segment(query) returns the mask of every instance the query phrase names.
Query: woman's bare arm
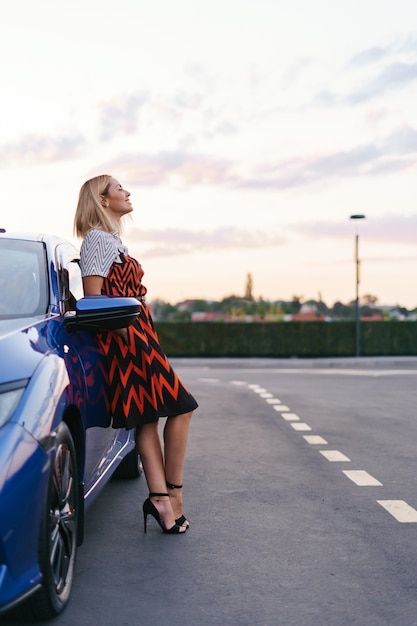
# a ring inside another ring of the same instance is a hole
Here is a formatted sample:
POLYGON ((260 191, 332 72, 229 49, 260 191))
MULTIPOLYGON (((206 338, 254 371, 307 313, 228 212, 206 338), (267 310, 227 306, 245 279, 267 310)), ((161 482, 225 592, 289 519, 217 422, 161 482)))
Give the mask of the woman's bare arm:
POLYGON ((96 295, 101 295, 101 291, 104 281, 103 277, 99 276, 92 275, 83 277, 83 281, 84 293, 85 296, 96 295))

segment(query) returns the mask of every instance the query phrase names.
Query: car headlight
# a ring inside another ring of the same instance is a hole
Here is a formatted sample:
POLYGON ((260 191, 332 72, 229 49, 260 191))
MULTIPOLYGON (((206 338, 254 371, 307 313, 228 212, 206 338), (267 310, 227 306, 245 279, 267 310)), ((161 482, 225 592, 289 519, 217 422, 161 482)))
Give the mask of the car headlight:
POLYGON ((10 418, 16 409, 26 387, 29 379, 22 379, 24 380, 14 381, 10 383, 0 384, 0 429, 10 418))

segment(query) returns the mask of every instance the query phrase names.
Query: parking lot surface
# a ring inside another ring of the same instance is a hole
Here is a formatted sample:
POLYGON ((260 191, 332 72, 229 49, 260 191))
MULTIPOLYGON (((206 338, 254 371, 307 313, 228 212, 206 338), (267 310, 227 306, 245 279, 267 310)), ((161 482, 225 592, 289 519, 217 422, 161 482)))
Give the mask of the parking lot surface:
POLYGON ((113 480, 88 512, 85 543, 79 551, 73 595, 67 610, 52 623, 60 626, 157 624, 176 626, 221 625, 308 626, 312 625, 417 626, 417 572, 414 561, 417 550, 417 359, 359 359, 304 360, 240 359, 175 359, 171 361, 200 403, 192 424, 184 483, 185 512, 191 525, 185 536, 165 536, 152 521, 144 535, 141 505, 147 494, 145 479, 127 481, 113 480))

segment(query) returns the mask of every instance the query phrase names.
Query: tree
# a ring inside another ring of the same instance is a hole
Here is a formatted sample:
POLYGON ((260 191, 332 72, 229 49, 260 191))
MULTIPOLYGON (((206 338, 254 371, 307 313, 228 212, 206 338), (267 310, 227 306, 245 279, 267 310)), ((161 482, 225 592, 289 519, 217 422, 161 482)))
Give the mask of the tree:
POLYGON ((333 304, 332 312, 333 316, 338 319, 350 319, 354 318, 355 313, 354 302, 353 300, 348 306, 338 301, 333 304))
POLYGON ((361 299, 363 303, 363 304, 373 307, 371 306, 375 306, 378 301, 378 297, 370 294, 365 294, 361 299))
POLYGON ((299 295, 293 295, 291 304, 292 306, 292 311, 290 312, 296 313, 300 312, 302 301, 304 297, 305 296, 299 295))
POLYGON ((252 294, 253 286, 253 282, 251 273, 248 273, 247 276, 246 280, 245 295, 245 299, 249 300, 253 300, 253 292, 252 294))

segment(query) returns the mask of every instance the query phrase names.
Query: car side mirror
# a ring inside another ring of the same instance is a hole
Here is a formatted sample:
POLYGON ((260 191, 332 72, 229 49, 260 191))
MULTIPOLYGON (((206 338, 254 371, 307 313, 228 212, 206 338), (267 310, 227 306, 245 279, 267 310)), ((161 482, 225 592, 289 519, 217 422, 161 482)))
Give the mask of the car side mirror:
POLYGON ((65 325, 68 331, 72 332, 83 329, 96 331, 103 330, 113 330, 127 327, 134 322, 140 312, 141 304, 135 297, 126 297, 99 295, 86 296, 76 301, 75 310, 65 313, 64 318, 65 325))

